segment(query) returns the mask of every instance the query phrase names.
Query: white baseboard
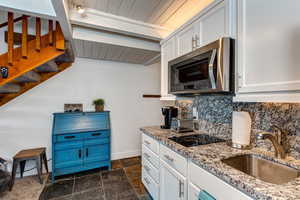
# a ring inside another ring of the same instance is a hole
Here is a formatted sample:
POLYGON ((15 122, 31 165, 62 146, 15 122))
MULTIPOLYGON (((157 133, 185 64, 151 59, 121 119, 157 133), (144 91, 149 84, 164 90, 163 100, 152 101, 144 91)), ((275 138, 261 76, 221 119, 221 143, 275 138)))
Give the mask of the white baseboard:
POLYGON ((126 158, 138 156, 142 155, 141 154, 141 150, 133 150, 135 151, 120 152, 112 153, 111 156, 111 160, 116 160, 126 158))

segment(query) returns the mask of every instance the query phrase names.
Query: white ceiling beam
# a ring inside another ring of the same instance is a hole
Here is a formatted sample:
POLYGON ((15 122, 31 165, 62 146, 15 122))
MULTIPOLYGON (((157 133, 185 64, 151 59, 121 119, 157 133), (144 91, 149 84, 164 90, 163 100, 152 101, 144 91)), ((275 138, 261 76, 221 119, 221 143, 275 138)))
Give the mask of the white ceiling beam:
POLYGON ((93 28, 122 34, 153 40, 160 41, 172 32, 170 30, 163 27, 134 20, 124 17, 114 15, 106 13, 93 9, 87 8, 84 17, 75 11, 74 9, 70 11, 70 19, 72 24, 93 28))
POLYGON ((73 38, 76 39, 90 41, 101 43, 104 43, 114 45, 127 47, 140 49, 158 52, 160 52, 160 46, 159 42, 141 39, 134 37, 127 36, 108 32, 101 31, 89 28, 82 27, 78 26, 74 26, 73 29, 73 38))

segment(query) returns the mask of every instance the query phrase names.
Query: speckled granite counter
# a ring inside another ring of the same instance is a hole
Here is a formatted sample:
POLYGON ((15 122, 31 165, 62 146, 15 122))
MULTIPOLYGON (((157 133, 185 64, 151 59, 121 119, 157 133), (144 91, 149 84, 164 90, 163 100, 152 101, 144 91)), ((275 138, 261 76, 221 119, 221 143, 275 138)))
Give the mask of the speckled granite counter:
MULTIPOLYGON (((168 139, 170 137, 179 135, 169 130, 164 130, 157 127, 145 127, 140 129, 141 131, 153 138, 159 141, 173 150, 185 157, 192 160, 196 164, 246 194, 254 199, 265 200, 300 200, 300 177, 288 183, 281 185, 277 185, 265 182, 241 172, 221 162, 222 159, 244 154, 254 154, 261 157, 296 168, 300 169, 300 160, 297 160, 291 157, 287 157, 285 160, 275 159, 273 153, 264 151, 263 149, 255 148, 248 150, 240 150, 234 149, 226 145, 226 143, 218 143, 193 147, 185 147, 174 142, 168 139)), ((184 135, 194 134, 196 133, 184 133, 184 135)))

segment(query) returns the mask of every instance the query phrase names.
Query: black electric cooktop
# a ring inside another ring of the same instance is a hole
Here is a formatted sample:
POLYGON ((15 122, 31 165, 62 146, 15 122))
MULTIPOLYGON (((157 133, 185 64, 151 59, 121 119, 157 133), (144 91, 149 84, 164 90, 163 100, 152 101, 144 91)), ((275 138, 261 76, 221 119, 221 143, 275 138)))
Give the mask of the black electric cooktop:
POLYGON ((177 137, 173 137, 169 138, 171 140, 186 147, 190 147, 209 144, 214 143, 223 142, 227 141, 216 137, 205 134, 193 134, 195 135, 181 136, 177 137))

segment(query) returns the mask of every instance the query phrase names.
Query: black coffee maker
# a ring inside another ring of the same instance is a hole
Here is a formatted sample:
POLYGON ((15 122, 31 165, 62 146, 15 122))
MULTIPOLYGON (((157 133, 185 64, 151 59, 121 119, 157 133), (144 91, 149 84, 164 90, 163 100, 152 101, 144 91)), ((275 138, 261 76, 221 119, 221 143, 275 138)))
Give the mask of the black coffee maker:
POLYGON ((172 118, 174 118, 178 116, 178 109, 175 107, 169 106, 167 107, 163 107, 162 109, 162 113, 164 116, 164 122, 165 124, 160 127, 163 129, 170 129, 171 127, 171 122, 172 118))

